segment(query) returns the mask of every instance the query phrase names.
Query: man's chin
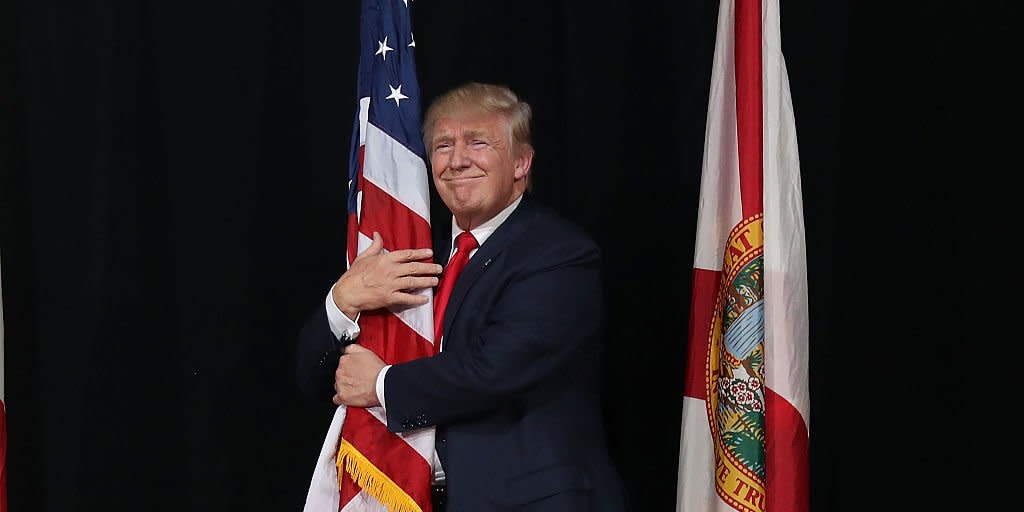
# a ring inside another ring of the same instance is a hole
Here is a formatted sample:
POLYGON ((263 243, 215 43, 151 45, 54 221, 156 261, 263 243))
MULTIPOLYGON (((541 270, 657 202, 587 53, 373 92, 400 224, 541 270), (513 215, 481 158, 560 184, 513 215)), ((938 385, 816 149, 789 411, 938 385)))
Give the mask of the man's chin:
POLYGON ((482 208, 478 201, 475 201, 470 198, 458 199, 460 198, 451 198, 451 201, 444 201, 449 210, 450 210, 457 220, 470 221, 478 218, 481 213, 482 208))
POLYGON ((458 209, 462 210, 469 209, 473 209, 479 205, 480 201, 475 189, 475 187, 467 186, 448 186, 446 193, 441 196, 447 206, 453 210, 458 209))

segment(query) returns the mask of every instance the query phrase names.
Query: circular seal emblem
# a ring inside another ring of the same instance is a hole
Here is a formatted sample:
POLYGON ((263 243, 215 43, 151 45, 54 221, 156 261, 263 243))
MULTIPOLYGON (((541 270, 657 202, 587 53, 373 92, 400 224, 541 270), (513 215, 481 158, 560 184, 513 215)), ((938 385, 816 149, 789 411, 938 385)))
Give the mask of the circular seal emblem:
POLYGON ((765 506, 764 290, 763 215, 759 214, 743 221, 732 230, 726 245, 722 273, 722 283, 716 302, 711 328, 705 378, 707 389, 707 411, 714 441, 716 464, 715 481, 717 494, 731 506, 740 511, 764 512, 765 506))

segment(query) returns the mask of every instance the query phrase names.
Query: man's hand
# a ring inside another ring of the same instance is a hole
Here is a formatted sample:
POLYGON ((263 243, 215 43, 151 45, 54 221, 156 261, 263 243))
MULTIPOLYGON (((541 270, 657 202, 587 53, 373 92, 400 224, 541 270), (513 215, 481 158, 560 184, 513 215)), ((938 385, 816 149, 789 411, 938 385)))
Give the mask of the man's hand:
POLYGON ((413 249, 384 252, 383 241, 379 233, 374 233, 373 243, 353 261, 351 266, 338 280, 332 290, 332 297, 338 307, 345 315, 354 320, 359 312, 372 310, 390 306, 412 306, 426 304, 429 299, 425 296, 414 293, 419 290, 436 286, 442 269, 440 265, 422 262, 432 257, 432 249, 413 249))
POLYGON ((344 352, 340 359, 335 375, 335 386, 336 394, 333 398, 334 404, 361 407, 371 407, 380 405, 376 392, 376 381, 378 374, 385 365, 378 356, 368 349, 357 344, 351 344, 345 348, 344 352))

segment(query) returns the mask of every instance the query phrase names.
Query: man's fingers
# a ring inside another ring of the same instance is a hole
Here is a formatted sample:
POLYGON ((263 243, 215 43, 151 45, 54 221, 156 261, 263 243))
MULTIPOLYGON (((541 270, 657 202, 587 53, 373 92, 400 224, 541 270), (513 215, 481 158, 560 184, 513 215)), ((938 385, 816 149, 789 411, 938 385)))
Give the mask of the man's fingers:
POLYGON ((357 343, 353 343, 346 346, 343 352, 343 355, 349 355, 362 352, 369 352, 369 349, 362 346, 357 343))
POLYGON ((421 276, 440 275, 443 269, 440 265, 431 263, 413 262, 401 264, 401 275, 410 276, 421 276))
POLYGON ((426 304, 429 300, 427 296, 399 291, 393 293, 391 296, 391 303, 395 305, 404 306, 413 306, 426 304))
POLYGON ((376 255, 382 252, 383 246, 383 239, 378 232, 373 232, 373 240, 368 248, 361 253, 358 254, 356 260, 358 260, 371 255, 376 255))
POLYGON ((408 276, 400 279, 399 284, 402 290, 415 290, 437 286, 439 280, 435 277, 408 276))
POLYGON ((420 249, 406 249, 393 251, 388 254, 392 260, 400 263, 417 261, 430 259, 433 255, 432 249, 426 248, 420 249))

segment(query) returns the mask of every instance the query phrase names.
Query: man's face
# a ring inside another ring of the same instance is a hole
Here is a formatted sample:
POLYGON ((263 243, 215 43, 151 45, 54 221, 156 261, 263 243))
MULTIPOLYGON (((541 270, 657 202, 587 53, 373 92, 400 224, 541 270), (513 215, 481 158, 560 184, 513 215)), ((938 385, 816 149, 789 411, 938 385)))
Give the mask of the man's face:
POLYGON ((476 115, 441 117, 434 122, 431 146, 432 175, 438 194, 454 215, 460 228, 466 230, 473 229, 494 216, 510 204, 526 190, 526 179, 532 159, 532 150, 515 151, 505 119, 500 114, 478 114, 476 115))

